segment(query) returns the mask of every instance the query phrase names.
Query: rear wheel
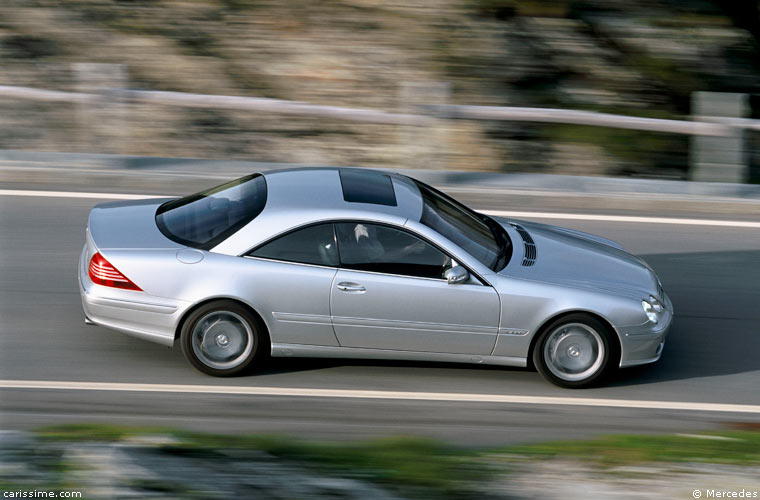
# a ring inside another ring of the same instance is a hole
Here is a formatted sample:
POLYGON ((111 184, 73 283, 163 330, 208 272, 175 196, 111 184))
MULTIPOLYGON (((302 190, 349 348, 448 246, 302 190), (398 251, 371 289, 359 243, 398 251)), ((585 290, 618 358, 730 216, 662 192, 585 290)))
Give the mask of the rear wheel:
POLYGON ((255 362, 266 356, 266 350, 268 346, 268 339, 264 325, 246 308, 237 302, 225 300, 206 304, 193 311, 184 323, 181 332, 181 341, 183 353, 193 366, 205 373, 215 376, 230 376, 239 374, 253 366, 255 362))
POLYGON ((546 379, 559 386, 570 388, 583 388, 597 385, 604 381, 619 358, 617 342, 605 325, 593 317, 583 314, 572 314, 559 319, 550 324, 542 331, 533 351, 533 362, 537 369, 546 379))

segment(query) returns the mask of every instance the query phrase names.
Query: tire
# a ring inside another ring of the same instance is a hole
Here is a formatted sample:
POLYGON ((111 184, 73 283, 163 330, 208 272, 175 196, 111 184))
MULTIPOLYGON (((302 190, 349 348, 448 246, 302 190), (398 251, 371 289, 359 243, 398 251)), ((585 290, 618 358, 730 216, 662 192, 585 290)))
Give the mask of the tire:
POLYGON ((619 360, 619 344, 608 327, 594 317, 580 313, 565 316, 554 321, 543 329, 533 349, 532 357, 534 365, 544 378, 558 386, 568 388, 585 388, 598 385, 605 381, 619 360))
POLYGON ((223 377, 241 374, 268 356, 269 340, 265 327, 259 319, 240 303, 229 300, 221 300, 202 305, 188 316, 181 329, 181 344, 184 355, 193 366, 202 372, 214 376, 223 377))

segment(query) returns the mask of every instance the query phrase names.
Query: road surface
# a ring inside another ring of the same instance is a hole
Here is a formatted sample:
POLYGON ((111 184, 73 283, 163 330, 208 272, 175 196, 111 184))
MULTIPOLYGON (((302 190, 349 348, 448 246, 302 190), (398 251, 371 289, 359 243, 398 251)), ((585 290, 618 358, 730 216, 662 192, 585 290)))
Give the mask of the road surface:
MULTIPOLYGON (((679 217, 675 214, 638 212, 643 221, 587 220, 553 210, 558 219, 543 216, 534 220, 591 232, 620 242, 626 249, 645 258, 658 273, 675 306, 677 317, 660 363, 623 371, 606 387, 580 391, 560 389, 545 382, 537 373, 524 369, 445 364, 327 360, 278 360, 257 375, 217 380, 195 371, 183 358, 179 348, 169 349, 84 323, 75 271, 89 209, 108 198, 41 196, 18 193, 0 196, 0 428, 25 429, 60 423, 97 422, 176 427, 212 432, 271 432, 320 439, 351 439, 404 434, 432 436, 467 445, 491 445, 626 432, 683 432, 760 422, 760 228, 731 223, 731 217, 721 216, 722 224, 688 224, 655 222, 657 218, 679 217), (187 392, 173 392, 168 384, 204 386, 187 392), (59 388, 55 383, 82 382, 83 386, 59 388), (451 395, 435 401, 422 393, 451 395), (258 394, 234 394, 240 386, 258 394), (118 384, 143 384, 128 391, 118 384), (380 397, 368 396, 360 391, 379 391, 380 397), (716 405, 745 405, 740 408, 716 405)), ((464 202, 484 210, 515 210, 472 192, 455 194, 464 202)))

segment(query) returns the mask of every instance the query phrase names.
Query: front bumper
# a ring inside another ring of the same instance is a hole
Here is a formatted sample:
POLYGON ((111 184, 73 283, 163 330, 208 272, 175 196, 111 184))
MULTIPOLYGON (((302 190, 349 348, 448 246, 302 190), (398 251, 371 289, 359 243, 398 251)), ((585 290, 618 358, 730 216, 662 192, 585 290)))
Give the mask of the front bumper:
POLYGON ((177 326, 189 303, 172 299, 154 296, 144 293, 101 286, 92 282, 87 273, 89 253, 86 244, 80 257, 78 278, 81 298, 86 322, 122 332, 129 335, 168 346, 173 346, 177 326))
POLYGON ((622 348, 620 366, 621 368, 657 362, 662 354, 667 337, 671 327, 674 314, 672 302, 668 296, 663 293, 663 299, 664 311, 658 323, 654 324, 650 322, 632 327, 618 328, 622 348))

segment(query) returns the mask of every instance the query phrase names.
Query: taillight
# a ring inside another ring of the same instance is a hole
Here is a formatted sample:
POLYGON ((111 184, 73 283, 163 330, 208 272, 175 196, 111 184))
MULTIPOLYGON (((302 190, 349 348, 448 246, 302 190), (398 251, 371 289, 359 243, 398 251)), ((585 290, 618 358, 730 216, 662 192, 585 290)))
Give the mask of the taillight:
POLYGON ((139 291, 143 291, 119 271, 112 265, 98 252, 94 254, 90 261, 88 273, 91 280, 96 284, 104 286, 139 291))

